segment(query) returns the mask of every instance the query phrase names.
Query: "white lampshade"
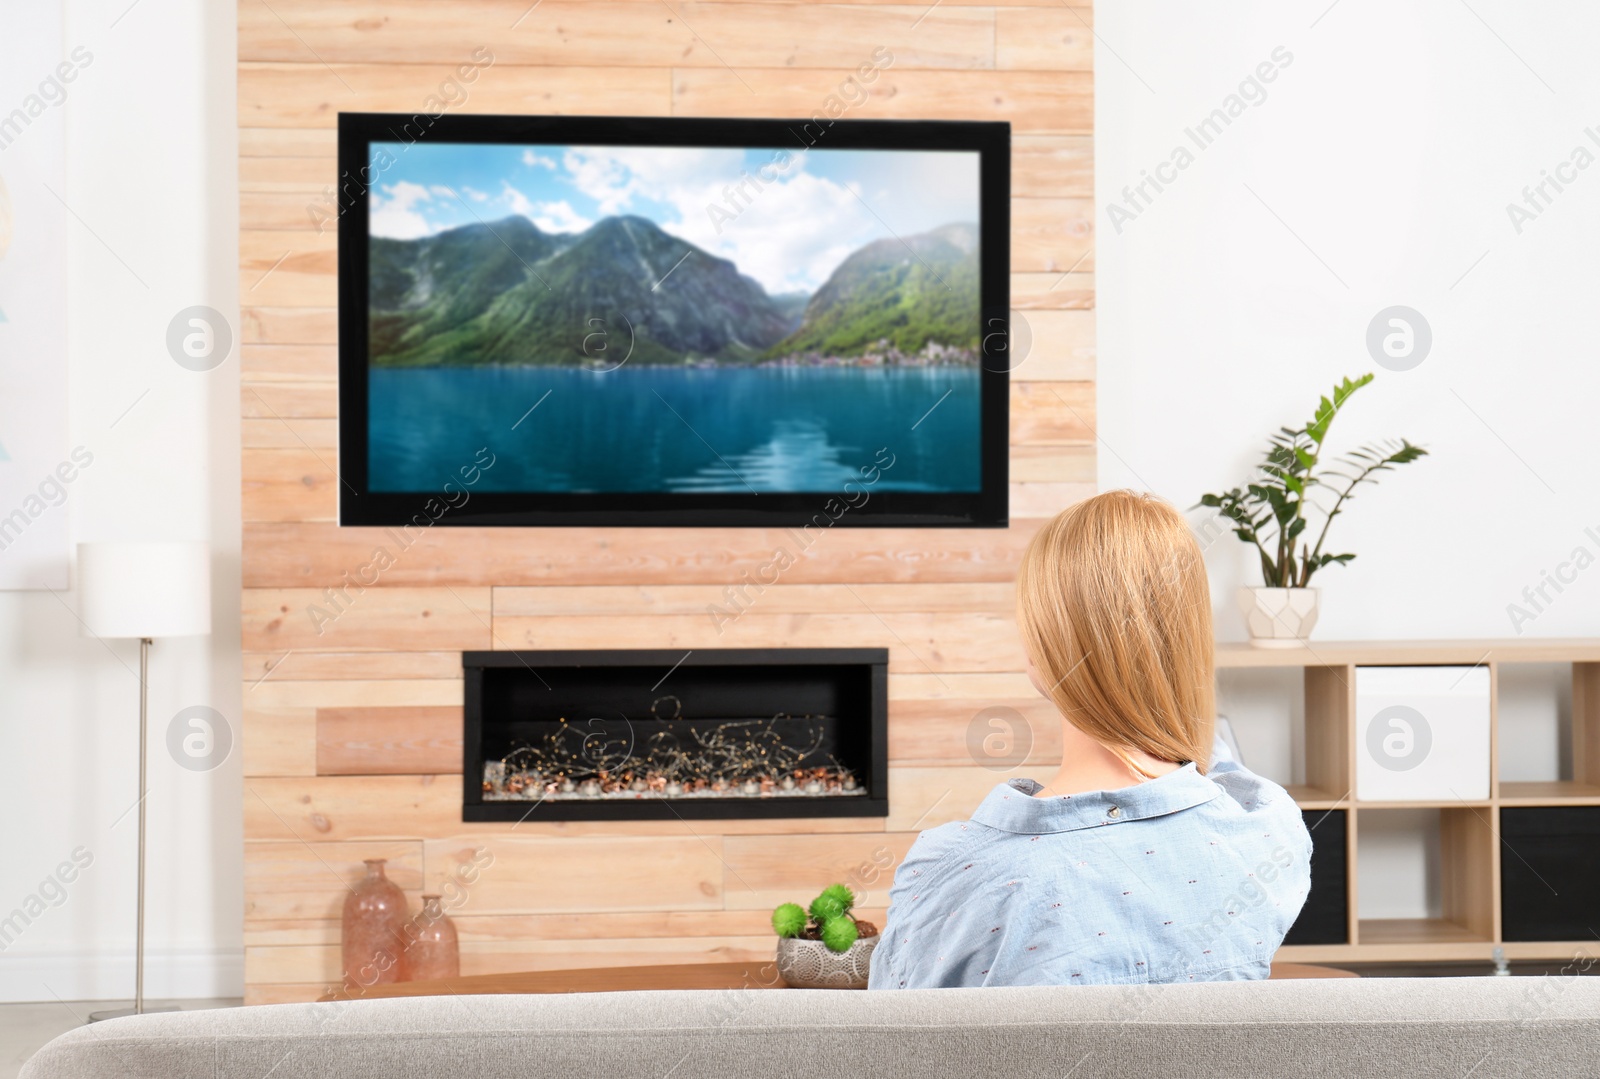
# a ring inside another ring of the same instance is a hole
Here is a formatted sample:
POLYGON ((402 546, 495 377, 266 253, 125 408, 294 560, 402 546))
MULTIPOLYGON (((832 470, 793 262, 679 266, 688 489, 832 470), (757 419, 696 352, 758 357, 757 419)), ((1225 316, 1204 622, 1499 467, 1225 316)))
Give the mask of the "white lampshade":
POLYGON ((82 621, 86 633, 105 638, 153 638, 210 634, 210 564, 208 544, 197 542, 100 542, 78 544, 78 576, 82 621))

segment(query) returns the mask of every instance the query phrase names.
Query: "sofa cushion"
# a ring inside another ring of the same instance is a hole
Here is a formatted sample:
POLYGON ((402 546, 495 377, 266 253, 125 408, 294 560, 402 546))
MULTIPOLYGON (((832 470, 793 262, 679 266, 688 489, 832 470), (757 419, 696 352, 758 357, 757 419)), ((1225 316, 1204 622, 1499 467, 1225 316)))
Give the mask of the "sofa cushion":
POLYGON ((1249 1074, 1320 1079, 1378 1075, 1499 1077, 1592 1074, 1600 1055, 1600 979, 1554 976, 1539 978, 1350 979, 1145 986, 954 989, 881 993, 834 991, 714 991, 406 998, 155 1014, 77 1028, 47 1045, 24 1067, 20 1078, 243 1079, 381 1079, 638 1077, 642 1079, 814 1079, 818 1076, 959 1077, 1226 1076, 1249 1074))

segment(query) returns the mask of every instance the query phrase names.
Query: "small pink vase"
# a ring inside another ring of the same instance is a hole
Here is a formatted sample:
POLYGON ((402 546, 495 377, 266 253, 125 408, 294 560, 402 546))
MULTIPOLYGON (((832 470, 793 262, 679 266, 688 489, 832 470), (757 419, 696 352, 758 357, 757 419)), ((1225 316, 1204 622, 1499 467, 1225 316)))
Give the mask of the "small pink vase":
POLYGON ((342 959, 346 986, 357 991, 363 987, 391 984, 404 980, 404 929, 409 911, 403 891, 384 874, 385 859, 365 860, 367 875, 352 887, 344 903, 342 921, 342 959))
POLYGON ((439 895, 424 895, 422 910, 407 928, 407 936, 412 938, 406 954, 406 978, 410 981, 426 981, 458 977, 460 972, 458 933, 452 920, 442 910, 439 895))

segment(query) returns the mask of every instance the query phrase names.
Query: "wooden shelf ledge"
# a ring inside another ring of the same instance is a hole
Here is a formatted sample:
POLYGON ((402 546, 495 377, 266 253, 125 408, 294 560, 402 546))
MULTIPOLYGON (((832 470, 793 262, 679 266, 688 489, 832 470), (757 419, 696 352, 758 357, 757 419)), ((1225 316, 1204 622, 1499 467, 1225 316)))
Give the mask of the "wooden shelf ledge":
POLYGON ((1418 944, 1492 944, 1491 937, 1475 933, 1463 925, 1440 918, 1417 919, 1361 919, 1358 924, 1358 940, 1361 945, 1418 944))
POLYGON ((1309 641, 1305 647, 1282 649, 1262 649, 1245 642, 1219 642, 1215 647, 1215 664, 1218 669, 1279 668, 1367 665, 1428 665, 1432 664, 1471 665, 1493 662, 1600 662, 1600 639, 1585 639, 1493 639, 1445 641, 1309 641))
POLYGON ((1600 785, 1569 781, 1502 781, 1499 785, 1499 801, 1502 806, 1587 805, 1600 805, 1600 785))

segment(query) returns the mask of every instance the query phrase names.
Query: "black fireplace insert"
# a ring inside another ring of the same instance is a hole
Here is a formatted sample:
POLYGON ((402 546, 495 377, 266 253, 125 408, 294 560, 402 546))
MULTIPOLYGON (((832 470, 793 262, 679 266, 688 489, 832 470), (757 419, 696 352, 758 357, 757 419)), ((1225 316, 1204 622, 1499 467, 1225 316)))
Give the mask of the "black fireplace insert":
POLYGON ((463 820, 624 820, 887 816, 887 649, 695 650, 484 651, 463 653, 465 700, 463 820))

